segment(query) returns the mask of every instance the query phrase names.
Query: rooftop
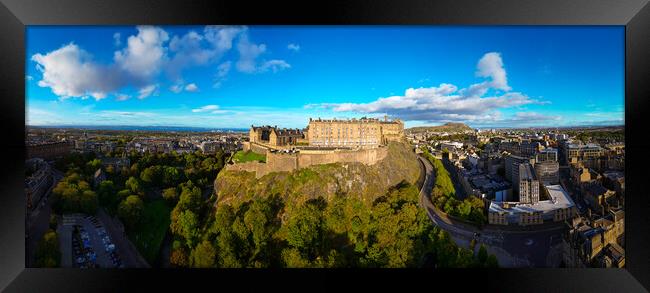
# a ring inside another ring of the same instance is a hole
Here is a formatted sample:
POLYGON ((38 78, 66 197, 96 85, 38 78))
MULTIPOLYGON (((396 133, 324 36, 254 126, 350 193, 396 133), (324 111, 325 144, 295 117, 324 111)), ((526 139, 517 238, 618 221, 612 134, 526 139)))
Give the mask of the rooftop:
POLYGON ((563 189, 561 185, 544 185, 545 189, 549 192, 550 200, 540 201, 534 204, 521 204, 518 202, 500 202, 492 201, 489 208, 490 213, 491 212, 511 214, 526 213, 547 213, 559 209, 571 208, 575 205, 573 201, 569 196, 567 192, 563 189), (503 207, 510 204, 509 208, 503 207))

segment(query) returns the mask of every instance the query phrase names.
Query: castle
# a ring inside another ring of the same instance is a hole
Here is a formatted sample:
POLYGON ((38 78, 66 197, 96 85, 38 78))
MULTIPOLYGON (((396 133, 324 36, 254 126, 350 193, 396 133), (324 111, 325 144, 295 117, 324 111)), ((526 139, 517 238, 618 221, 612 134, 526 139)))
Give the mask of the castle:
POLYGON ((258 178, 271 172, 290 171, 314 165, 337 163, 361 163, 367 165, 372 165, 384 159, 388 153, 386 146, 390 141, 402 141, 404 137, 404 124, 400 119, 389 120, 385 116, 383 120, 363 117, 359 119, 349 119, 345 120, 333 119, 326 120, 320 119, 310 119, 307 127, 303 129, 288 129, 275 126, 251 126, 249 133, 249 142, 242 143, 244 151, 252 151, 266 156, 266 162, 247 162, 227 165, 226 170, 255 172, 258 178))
POLYGON ((345 120, 335 119, 314 119, 310 118, 307 128, 303 129, 281 129, 276 126, 260 126, 262 127, 251 126, 249 132, 250 142, 267 146, 274 148, 290 146, 302 146, 343 148, 374 147, 387 144, 391 141, 399 141, 404 138, 404 124, 400 119, 390 120, 386 117, 382 120, 364 117, 360 119, 349 119, 345 120))

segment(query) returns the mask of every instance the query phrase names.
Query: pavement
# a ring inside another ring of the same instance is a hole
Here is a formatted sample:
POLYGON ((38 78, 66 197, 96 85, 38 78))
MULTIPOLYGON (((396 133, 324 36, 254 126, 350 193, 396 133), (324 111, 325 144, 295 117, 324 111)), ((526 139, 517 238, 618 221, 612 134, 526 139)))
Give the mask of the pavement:
POLYGON ((486 246, 488 253, 495 254, 501 267, 558 267, 561 260, 560 244, 564 227, 560 225, 545 225, 541 227, 535 227, 520 229, 500 229, 490 226, 483 229, 453 221, 437 210, 431 201, 431 191, 435 182, 434 177, 433 167, 428 160, 418 156, 426 176, 420 192, 420 205, 426 210, 429 217, 435 225, 448 232, 457 245, 468 248, 472 239, 476 239, 478 248, 482 243, 486 246), (481 234, 475 238, 475 233, 481 234))

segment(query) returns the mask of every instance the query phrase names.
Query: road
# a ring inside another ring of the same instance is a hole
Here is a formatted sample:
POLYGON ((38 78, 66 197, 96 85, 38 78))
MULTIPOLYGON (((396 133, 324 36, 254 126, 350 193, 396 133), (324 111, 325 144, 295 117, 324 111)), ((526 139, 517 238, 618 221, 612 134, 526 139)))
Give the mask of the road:
POLYGON ((490 226, 482 229, 469 225, 458 223, 454 223, 443 214, 437 211, 430 199, 435 177, 432 164, 422 157, 418 156, 421 166, 426 175, 420 193, 420 205, 426 210, 429 217, 434 224, 449 233, 451 237, 459 246, 468 247, 470 242, 474 237, 475 233, 481 233, 476 239, 478 244, 484 244, 490 254, 495 254, 502 267, 558 267, 561 260, 560 248, 563 226, 554 225, 541 227, 533 227, 534 230, 502 230, 490 226))

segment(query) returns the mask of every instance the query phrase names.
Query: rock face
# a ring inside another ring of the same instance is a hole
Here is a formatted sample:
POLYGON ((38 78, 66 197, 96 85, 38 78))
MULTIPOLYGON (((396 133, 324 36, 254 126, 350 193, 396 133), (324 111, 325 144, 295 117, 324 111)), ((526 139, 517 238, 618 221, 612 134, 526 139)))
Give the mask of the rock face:
POLYGON ((376 198, 385 194, 388 189, 404 180, 415 184, 420 175, 420 168, 416 157, 407 144, 394 142, 388 145, 388 155, 376 164, 370 166, 359 163, 336 163, 310 166, 289 172, 271 172, 257 179, 254 172, 222 170, 215 181, 215 191, 218 196, 218 202, 241 202, 249 200, 257 196, 267 196, 276 195, 281 196, 284 200, 299 204, 307 200, 322 197, 328 201, 337 195, 358 197, 366 203, 370 203, 376 198))

